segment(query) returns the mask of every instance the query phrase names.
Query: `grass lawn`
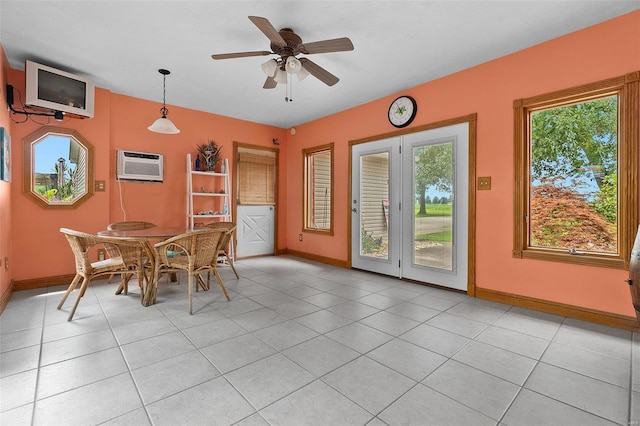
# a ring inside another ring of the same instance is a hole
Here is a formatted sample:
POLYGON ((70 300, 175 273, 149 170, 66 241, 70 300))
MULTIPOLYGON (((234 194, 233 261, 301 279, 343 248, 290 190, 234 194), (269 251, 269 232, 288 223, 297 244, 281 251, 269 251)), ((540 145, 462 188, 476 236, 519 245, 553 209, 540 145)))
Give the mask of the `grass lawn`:
POLYGON ((415 212, 415 217, 431 217, 448 216, 452 216, 452 205, 448 204, 426 204, 426 214, 418 214, 419 209, 416 205, 415 212))
POLYGON ((423 234, 417 235, 415 239, 417 241, 423 241, 446 242, 452 242, 452 231, 447 229, 446 231, 436 232, 438 233, 423 234))

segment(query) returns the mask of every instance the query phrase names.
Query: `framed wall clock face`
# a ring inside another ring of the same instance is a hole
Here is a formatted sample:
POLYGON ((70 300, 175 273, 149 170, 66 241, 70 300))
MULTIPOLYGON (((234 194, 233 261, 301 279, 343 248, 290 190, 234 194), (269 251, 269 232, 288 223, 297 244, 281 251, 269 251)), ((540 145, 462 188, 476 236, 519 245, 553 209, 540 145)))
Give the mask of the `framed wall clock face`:
POLYGON ((417 105, 415 100, 409 96, 400 96, 391 103, 388 112, 388 119, 393 126, 400 128, 408 126, 414 120, 417 110, 417 105))

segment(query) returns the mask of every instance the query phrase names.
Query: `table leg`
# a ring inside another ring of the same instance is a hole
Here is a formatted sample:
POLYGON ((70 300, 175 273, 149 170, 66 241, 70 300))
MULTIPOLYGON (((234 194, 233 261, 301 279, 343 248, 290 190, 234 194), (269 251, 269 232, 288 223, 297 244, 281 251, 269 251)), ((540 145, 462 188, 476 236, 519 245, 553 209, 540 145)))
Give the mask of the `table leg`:
POLYGON ((145 279, 144 288, 144 296, 142 302, 143 306, 149 306, 155 303, 156 299, 155 294, 156 290, 155 273, 155 254, 153 249, 148 241, 141 241, 141 243, 145 252, 150 266, 150 270, 148 274, 144 274, 145 279))

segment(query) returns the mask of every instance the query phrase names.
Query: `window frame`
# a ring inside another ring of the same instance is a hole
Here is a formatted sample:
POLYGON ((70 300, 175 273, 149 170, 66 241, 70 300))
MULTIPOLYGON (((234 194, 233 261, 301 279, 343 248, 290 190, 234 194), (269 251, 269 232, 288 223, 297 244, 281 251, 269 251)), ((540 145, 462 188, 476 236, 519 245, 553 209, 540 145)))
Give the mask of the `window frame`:
POLYGON ((634 240, 638 227, 638 182, 640 133, 639 129, 640 103, 640 70, 625 75, 532 97, 514 100, 513 104, 514 112, 514 235, 512 256, 516 258, 541 260, 619 269, 628 269, 630 256, 634 240), (527 222, 530 199, 530 113, 538 110, 552 108, 603 97, 609 95, 618 95, 618 254, 613 254, 580 252, 573 254, 566 250, 529 246, 529 226, 527 222))
POLYGON ((306 148, 302 150, 303 166, 303 211, 302 232, 311 233, 334 236, 334 172, 334 142, 310 148, 306 148), (330 174, 330 190, 331 194, 330 199, 330 221, 328 229, 320 229, 310 226, 309 220, 313 205, 311 204, 313 200, 311 188, 311 183, 309 165, 309 160, 314 155, 328 150, 330 154, 330 165, 331 169, 330 174))
POLYGON ((39 205, 46 209, 76 209, 82 204, 94 195, 94 148, 92 144, 78 132, 73 129, 54 127, 56 126, 44 126, 30 134, 23 139, 23 192, 39 205), (50 135, 64 136, 72 138, 86 150, 86 165, 85 176, 86 192, 81 196, 73 200, 73 202, 57 203, 50 203, 38 194, 34 192, 33 186, 35 169, 34 158, 34 145, 43 140, 50 135))

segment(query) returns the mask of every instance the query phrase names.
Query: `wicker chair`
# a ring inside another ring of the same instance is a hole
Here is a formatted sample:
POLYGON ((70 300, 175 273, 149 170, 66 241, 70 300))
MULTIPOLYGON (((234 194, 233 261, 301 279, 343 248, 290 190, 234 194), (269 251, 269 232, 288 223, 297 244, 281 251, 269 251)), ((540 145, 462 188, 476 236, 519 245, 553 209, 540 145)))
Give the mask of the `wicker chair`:
MULTIPOLYGON (((168 272, 188 271, 188 282, 189 314, 192 314, 192 296, 193 288, 197 285, 196 277, 205 272, 213 272, 227 300, 230 300, 226 289, 216 269, 218 249, 220 240, 224 234, 224 231, 209 229, 204 229, 187 232, 154 245, 156 261, 154 285, 157 285, 160 274, 168 272), (182 251, 182 255, 174 255, 178 251, 182 251)), ((157 288, 154 288, 152 298, 155 302, 157 288)))
MULTIPOLYGON (((118 230, 122 231, 147 229, 156 227, 157 226, 153 223, 142 221, 123 221, 111 223, 107 227, 108 230, 118 230)), ((116 291, 116 294, 120 294, 124 290, 125 294, 128 294, 128 281, 131 277, 123 274, 121 284, 116 291)), ((107 248, 107 253, 110 257, 117 256, 117 253, 111 252, 107 248)), ((109 277, 108 283, 110 283, 113 277, 113 275, 109 277)), ((144 264, 148 264, 146 258, 144 264)), ((150 270, 150 274, 154 273, 150 270)), ((141 287, 143 283, 139 283, 141 287)))
POLYGON ((82 280, 76 301, 68 317, 68 321, 72 320, 80 300, 84 294, 88 285, 93 279, 103 276, 115 274, 121 274, 130 275, 137 272, 139 282, 143 282, 143 270, 136 265, 142 265, 142 248, 139 242, 98 236, 61 227, 60 232, 64 234, 68 241, 75 258, 76 274, 58 305, 56 309, 61 309, 70 294, 82 280), (99 245, 104 246, 106 250, 114 255, 103 261, 91 262, 88 255, 91 248, 99 245), (139 257, 133 261, 133 253, 139 257))
POLYGON ((233 244, 233 234, 236 229, 236 223, 232 222, 215 222, 204 225, 208 228, 220 230, 224 230, 225 232, 224 236, 221 238, 219 247, 218 252, 218 258, 226 259, 227 262, 231 267, 237 279, 239 279, 239 276, 235 268, 231 254, 231 244, 233 244))

